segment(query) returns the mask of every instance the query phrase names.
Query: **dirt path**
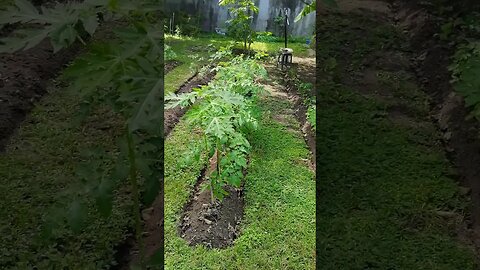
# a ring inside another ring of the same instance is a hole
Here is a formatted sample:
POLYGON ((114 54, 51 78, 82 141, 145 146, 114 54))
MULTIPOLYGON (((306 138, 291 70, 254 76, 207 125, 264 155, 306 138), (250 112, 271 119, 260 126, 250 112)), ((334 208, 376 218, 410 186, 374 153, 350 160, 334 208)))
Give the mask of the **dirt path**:
POLYGON ((315 129, 307 119, 307 113, 310 103, 309 99, 316 100, 316 60, 314 56, 309 58, 298 57, 294 57, 294 65, 292 71, 285 75, 283 81, 286 86, 286 90, 295 109, 295 115, 301 126, 301 131, 303 132, 304 138, 312 154, 312 164, 314 169, 316 166, 315 158, 316 158, 316 141, 315 129), (298 84, 299 83, 308 83, 312 85, 312 88, 306 92, 302 92, 298 84))
MULTIPOLYGON (((269 81, 264 86, 274 97, 289 103, 292 106, 271 117, 286 126, 288 130, 296 134, 300 134, 304 139, 306 144, 312 155, 308 163, 311 169, 315 169, 315 134, 308 122, 307 122, 305 113, 307 109, 303 102, 303 98, 299 93, 291 79, 290 75, 286 73, 282 73, 276 66, 270 64, 265 66, 269 74, 269 81)), ((312 81, 315 77, 310 75, 315 72, 315 67, 307 64, 312 64, 313 58, 301 58, 305 61, 301 63, 297 62, 294 68, 297 73, 295 75, 306 81, 312 81)), ((294 59, 298 62, 298 57, 294 59)))
MULTIPOLYGON (((318 48, 317 55, 319 63, 317 70, 320 95, 318 107, 319 123, 319 161, 317 172, 323 180, 319 197, 324 199, 317 210, 325 219, 320 222, 321 236, 317 245, 325 248, 319 256, 327 269, 438 269, 441 265, 447 269, 474 269, 470 243, 464 241, 468 232, 469 215, 467 189, 457 186, 459 176, 467 172, 454 158, 455 171, 446 158, 451 150, 444 145, 449 136, 439 128, 435 106, 437 98, 443 96, 438 81, 448 85, 449 73, 437 73, 433 76, 418 76, 417 63, 425 63, 419 56, 418 48, 423 46, 419 40, 427 41, 433 38, 432 29, 422 37, 401 30, 417 30, 428 25, 423 14, 414 10, 405 13, 381 1, 339 1, 340 10, 323 12, 317 24, 318 48), (426 260, 420 259, 423 253, 433 259, 426 260), (339 255, 346 252, 347 256, 340 259, 339 255), (376 251, 371 248, 386 245, 376 251), (429 85, 437 85, 435 92, 429 85), (356 242, 362 242, 362 246, 356 246, 356 242)), ((435 62, 436 66, 429 65, 430 73, 446 68, 447 62, 435 62)), ((440 59, 448 59, 448 54, 444 52, 436 55, 440 59)))

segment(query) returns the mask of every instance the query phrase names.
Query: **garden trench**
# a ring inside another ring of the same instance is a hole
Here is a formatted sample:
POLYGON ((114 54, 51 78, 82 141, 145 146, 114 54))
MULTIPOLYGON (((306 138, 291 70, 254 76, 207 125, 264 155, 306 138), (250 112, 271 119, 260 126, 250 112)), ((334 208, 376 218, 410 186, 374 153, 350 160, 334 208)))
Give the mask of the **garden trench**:
MULTIPOLYGON (((196 73, 185 82, 174 94, 182 94, 191 92, 195 88, 199 88, 203 85, 207 85, 214 77, 216 73, 209 73, 203 76, 197 73, 196 73)), ((183 108, 178 107, 165 110, 164 115, 164 131, 165 137, 168 136, 171 131, 179 121, 183 115, 187 112, 188 108, 183 108)))
MULTIPOLYGON (((238 188, 227 186, 225 189, 228 193, 220 203, 218 200, 214 203, 211 202, 211 194, 209 190, 202 190, 202 185, 207 183, 206 174, 205 176, 206 169, 203 169, 195 185, 190 199, 183 209, 180 223, 178 227, 179 235, 187 241, 189 245, 193 245, 201 244, 208 248, 224 248, 233 244, 240 232, 240 224, 243 217, 244 204, 243 191, 243 184, 238 188)), ((246 169, 243 176, 246 177, 246 169)))
POLYGON ((319 259, 328 270, 349 267, 385 269, 393 265, 399 269, 437 269, 442 266, 451 269, 478 269, 478 238, 474 222, 479 211, 474 182, 478 184, 478 139, 472 139, 478 132, 477 123, 465 123, 466 111, 460 98, 453 93, 450 81, 451 76, 447 69, 450 62, 451 48, 434 36, 439 30, 438 19, 416 4, 399 1, 339 1, 339 10, 322 10, 317 26, 318 48, 317 69, 320 98, 319 103, 320 142, 317 173, 322 184, 319 196, 324 202, 317 205, 317 212, 326 219, 319 221, 319 259), (385 244, 385 249, 373 251, 369 248, 385 244), (348 237, 341 236, 345 227, 349 228, 348 237), (363 235, 366 230, 376 232, 367 237, 363 235), (354 241, 362 241, 363 247, 355 246, 354 241), (423 252, 431 259, 420 259, 423 252), (341 168, 345 173, 333 172, 341 168))
POLYGON ((471 198, 471 205, 462 228, 458 232, 462 240, 472 245, 476 250, 477 258, 480 262, 480 165, 480 139, 478 135, 480 131, 480 125, 476 119, 468 119, 469 112, 462 97, 454 91, 451 81, 451 73, 448 69, 455 50, 455 45, 446 40, 431 37, 440 31, 441 23, 444 18, 432 14, 426 9, 415 3, 405 3, 401 1, 394 1, 392 7, 396 15, 397 23, 407 31, 414 49, 414 69, 418 79, 427 93, 431 98, 432 107, 431 114, 439 130, 443 133, 442 142, 447 153, 449 159, 458 171, 454 176, 463 188, 461 192, 471 198))
POLYGON ((308 108, 305 103, 306 98, 316 97, 316 67, 315 58, 295 57, 295 62, 293 63, 292 72, 285 73, 283 77, 283 82, 286 87, 286 90, 289 95, 289 98, 293 104, 294 109, 297 120, 300 124, 301 129, 304 135, 305 140, 312 154, 312 158, 311 163, 314 171, 316 167, 316 136, 315 131, 311 125, 307 120, 307 112, 308 108), (300 93, 298 82, 304 82, 309 83, 313 86, 308 93, 300 93))
MULTIPOLYGON (((92 137, 102 140, 101 146, 111 149, 123 128, 118 122, 119 118, 110 111, 101 109, 92 113, 79 130, 73 123, 75 119, 74 113, 78 111, 78 97, 68 89, 69 83, 57 78, 71 61, 86 51, 81 44, 75 44, 54 54, 48 39, 29 50, 10 54, 1 54, 2 64, 0 68, 0 152, 2 163, 2 178, 9 180, 4 186, 11 191, 4 201, 10 208, 13 204, 12 200, 22 209, 12 215, 16 219, 28 212, 36 211, 28 216, 36 218, 35 224, 28 224, 29 220, 22 220, 17 226, 25 226, 25 230, 32 232, 28 244, 21 244, 31 249, 42 248, 38 234, 39 228, 45 226, 44 219, 49 206, 53 204, 68 203, 71 199, 63 198, 70 185, 79 184, 65 178, 74 176, 72 171, 79 162, 80 147, 100 146, 92 137), (39 175, 18 181, 17 175, 28 174, 33 171, 39 175), (30 181, 35 181, 27 185, 33 187, 44 186, 39 190, 27 191, 22 187, 30 181), (53 138, 57 140, 54 148, 47 146, 53 138), (26 203, 35 203, 37 207, 25 207, 26 203), (42 177, 53 177, 55 181, 42 179, 42 177), (51 165, 49 174, 43 171, 51 165), (50 193, 48 200, 44 198, 45 193, 50 193), (59 156, 65 159, 57 162, 59 156), (25 196, 19 199, 15 196, 25 196), (7 164, 12 164, 6 169, 7 164)), ((106 225, 104 219, 95 220, 92 224, 99 230, 73 240, 66 238, 61 247, 53 248, 47 253, 34 252, 41 255, 23 255, 26 261, 18 262, 17 253, 21 254, 26 251, 21 249, 5 261, 11 267, 15 263, 29 263, 48 270, 54 264, 69 263, 69 267, 75 267, 77 263, 87 268, 96 269, 100 263, 113 269, 129 268, 130 260, 130 249, 134 245, 130 216, 121 216, 130 200, 123 198, 123 201, 117 204, 112 217, 106 225), (80 246, 82 250, 81 254, 76 254, 70 250, 80 246), (62 262, 58 261, 56 256, 62 256, 62 262), (89 258, 81 256, 94 256, 89 258)), ((101 26, 95 38, 88 43, 110 40, 111 30, 123 22, 111 22, 101 26)), ((155 243, 146 243, 150 248, 147 252, 152 253, 163 244, 157 240, 163 239, 163 231, 153 230, 148 222, 146 230, 155 231, 155 243)), ((5 245, 9 246, 25 240, 23 234, 11 236, 5 245)), ((165 66, 165 72, 174 69, 181 62, 173 62, 165 66)), ((159 215, 163 218, 163 211, 148 213, 156 219, 159 215)), ((154 206, 163 209, 163 200, 157 200, 154 206)), ((14 27, 8 27, 9 31, 3 31, 4 36, 10 34, 14 27)), ((118 192, 119 198, 125 195, 125 188, 118 192)), ((1 266, 5 266, 2 254, 1 266)), ((2 253, 5 248, 2 244, 2 253)))
POLYGON ((18 126, 40 98, 47 93, 47 87, 51 80, 78 54, 80 47, 76 45, 54 54, 51 46, 47 40, 44 41, 30 50, 9 54, 0 54, 0 59, 2 63, 0 67, 0 151, 3 151, 10 137, 18 126))
MULTIPOLYGON (((55 80, 70 63, 78 56, 85 52, 85 46, 77 42, 66 48, 54 53, 53 48, 48 39, 45 39, 37 45, 30 49, 13 53, 0 53, 0 152, 3 152, 8 143, 9 139, 35 105, 44 95, 48 94, 48 88, 56 82, 55 80)), ((117 21, 113 21, 102 24, 93 40, 87 40, 89 44, 98 41, 109 40, 113 34, 112 29, 124 23, 117 21)), ((0 31, 0 38, 9 36, 20 24, 6 24, 0 31)), ((182 63, 177 61, 173 61, 165 66, 166 72, 173 69, 182 63)), ((50 3, 53 1, 38 1, 37 4, 50 3)))

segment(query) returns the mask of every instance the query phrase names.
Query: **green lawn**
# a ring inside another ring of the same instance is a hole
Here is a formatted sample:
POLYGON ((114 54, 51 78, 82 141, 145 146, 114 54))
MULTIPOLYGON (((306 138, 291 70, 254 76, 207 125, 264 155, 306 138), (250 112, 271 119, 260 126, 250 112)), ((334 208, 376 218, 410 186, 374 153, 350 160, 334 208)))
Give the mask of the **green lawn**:
POLYGON ((251 138, 253 148, 245 184, 245 214, 242 222, 241 234, 233 246, 225 249, 207 249, 201 246, 191 247, 178 235, 176 226, 181 210, 187 201, 197 178, 204 164, 198 163, 185 169, 181 169, 178 162, 186 151, 191 140, 199 140, 198 136, 183 120, 177 125, 165 142, 165 269, 315 269, 315 187, 314 174, 304 161, 309 159, 309 154, 301 133, 292 131, 272 118, 282 111, 291 109, 291 105, 285 101, 271 98, 264 98, 260 105, 262 116, 261 125, 251 138))
POLYGON ((396 65, 394 70, 382 70, 380 53, 384 51, 402 54, 408 46, 408 41, 392 26, 379 21, 368 13, 357 15, 349 14, 324 16, 317 26, 317 32, 323 36, 318 45, 317 55, 322 63, 317 84, 318 94, 317 160, 318 198, 317 204, 318 232, 317 244, 319 269, 330 270, 344 269, 349 270, 375 269, 416 270, 475 270, 474 251, 457 237, 457 231, 470 204, 465 196, 460 195, 460 189, 453 177, 455 173, 444 153, 441 143, 441 136, 429 118, 429 108, 428 97, 415 85, 415 77, 400 65, 396 65), (376 78, 369 78, 369 84, 365 84, 364 73, 370 69, 376 78), (378 61, 365 65, 365 59, 373 59, 378 61), (442 216, 439 211, 450 213, 451 217, 442 216))
POLYGON ((453 211, 461 215, 466 206, 466 200, 458 194, 459 189, 454 180, 448 177, 451 168, 440 147, 434 145, 434 140, 438 137, 433 126, 420 130, 412 130, 395 125, 381 115, 384 110, 383 106, 360 96, 343 87, 337 85, 323 92, 320 97, 317 151, 318 155, 317 171, 319 182, 319 200, 317 205, 319 237, 318 242, 319 262, 323 269, 417 269, 462 270, 473 269, 473 253, 455 238, 455 220, 446 219, 436 214, 436 210, 453 211))
POLYGON ((85 186, 75 174, 76 167, 82 159, 79 152, 90 147, 99 146, 111 151, 116 149, 116 139, 122 130, 123 122, 107 110, 99 110, 82 126, 78 127, 72 124, 78 108, 79 96, 60 87, 50 87, 49 92, 26 119, 13 137, 5 153, 0 153, 0 218, 0 269, 78 269, 101 269, 108 266, 114 261, 115 247, 123 242, 132 223, 132 219, 129 211, 130 201, 124 192, 117 194, 112 216, 106 220, 101 218, 89 198, 80 198, 90 206, 86 222, 87 226, 77 236, 63 226, 55 230, 50 241, 40 237, 47 220, 64 210, 54 211, 54 207, 63 207, 65 210, 74 199, 77 192, 85 186))
POLYGON ((0 9, 9 5, 14 1, 11 0, 0 0, 0 9))
MULTIPOLYGON (((180 37, 169 35, 165 36, 165 43, 171 46, 177 56, 176 60, 184 63, 165 75, 165 95, 174 92, 187 80, 194 74, 191 64, 197 62, 190 56, 197 55, 204 58, 204 61, 207 60, 210 54, 205 48, 211 44, 216 48, 229 45, 235 42, 230 38, 218 35, 203 36, 197 37, 180 37)), ((275 54, 279 49, 283 47, 283 43, 265 42, 254 42, 252 45, 252 49, 275 54)), ((295 50, 294 51, 295 55, 302 56, 308 56, 308 47, 301 43, 293 43, 288 46, 295 50)))

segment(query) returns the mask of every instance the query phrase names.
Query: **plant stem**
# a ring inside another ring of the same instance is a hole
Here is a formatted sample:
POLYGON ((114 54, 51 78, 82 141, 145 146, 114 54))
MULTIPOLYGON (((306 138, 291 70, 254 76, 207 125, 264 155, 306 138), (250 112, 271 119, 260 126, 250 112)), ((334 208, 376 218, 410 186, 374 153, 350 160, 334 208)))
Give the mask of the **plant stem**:
MULTIPOLYGON (((209 162, 210 156, 209 158, 209 153, 207 137, 204 133, 204 139, 206 154, 207 164, 207 168, 209 168, 209 162)), ((214 195, 213 190, 214 186, 213 181, 214 181, 211 177, 210 182, 211 201, 212 205, 214 202, 214 195)))
POLYGON ((131 133, 127 131, 128 153, 129 160, 130 166, 130 178, 132 189, 134 204, 134 208, 135 228, 136 238, 139 248, 140 260, 140 264, 142 269, 146 269, 145 260, 145 256, 144 245, 142 235, 142 227, 140 214, 141 208, 140 210, 140 205, 139 190, 137 180, 137 173, 134 146, 133 138, 131 133))
MULTIPOLYGON (((219 139, 217 139, 216 150, 216 158, 217 162, 216 166, 217 174, 217 180, 220 180, 220 172, 221 174, 220 169, 220 156, 219 154, 220 150, 218 149, 220 149, 219 145, 220 147, 219 139)), ((217 185, 219 184, 217 183, 216 183, 217 185)))

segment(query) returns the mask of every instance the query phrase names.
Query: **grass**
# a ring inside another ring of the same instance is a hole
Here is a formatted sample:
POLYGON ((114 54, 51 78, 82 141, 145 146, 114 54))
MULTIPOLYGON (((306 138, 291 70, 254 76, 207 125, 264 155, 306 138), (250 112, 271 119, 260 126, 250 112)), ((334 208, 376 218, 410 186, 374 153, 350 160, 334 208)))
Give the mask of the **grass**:
POLYGON ((348 14, 348 18, 335 15, 327 16, 317 27, 317 31, 322 34, 317 55, 322 62, 333 56, 337 59, 338 66, 327 76, 325 70, 320 70, 318 109, 319 124, 317 131, 318 222, 317 241, 319 267, 326 270, 347 269, 389 269, 404 270, 417 269, 460 270, 475 269, 474 252, 457 238, 456 231, 469 204, 466 198, 460 195, 457 183, 450 176, 455 173, 444 154, 440 141, 440 135, 428 118, 428 97, 417 88, 401 70, 378 73, 379 87, 392 93, 392 98, 380 98, 374 95, 366 96, 356 89, 361 83, 344 77, 363 70, 363 60, 382 50, 400 50, 406 44, 393 28, 375 22, 365 17, 348 14), (389 116, 390 109, 400 105, 408 112, 409 123, 397 122, 389 116), (439 215, 437 211, 447 211, 455 214, 455 218, 446 218, 439 215))
POLYGON ((129 212, 131 205, 127 195, 123 192, 117 194, 112 216, 107 219, 102 219, 93 206, 93 202, 87 198, 81 198, 89 207, 85 228, 77 236, 63 225, 54 230, 51 240, 41 237, 43 228, 49 218, 60 213, 54 207, 66 207, 73 201, 79 188, 84 186, 75 175, 75 169, 81 160, 80 151, 90 147, 101 146, 110 151, 115 149, 115 139, 121 131, 122 123, 111 113, 105 110, 100 110, 90 117, 85 125, 78 127, 72 124, 75 113, 78 109, 79 96, 58 86, 50 88, 48 93, 27 118, 13 137, 5 153, 0 153, 0 215, 0 269, 105 269, 114 262, 115 246, 122 243, 132 222, 129 212))
POLYGON ((447 176, 451 169, 440 148, 433 146, 426 147, 419 144, 421 141, 433 143, 438 134, 399 128, 378 114, 383 111, 383 107, 344 88, 337 86, 321 95, 319 106, 319 131, 317 172, 319 181, 320 192, 318 205, 319 223, 319 234, 318 238, 319 262, 323 269, 473 269, 473 256, 471 251, 456 240, 454 235, 456 222, 452 220, 446 220, 436 214, 437 210, 452 211, 460 214, 465 210, 466 202, 458 193, 458 188, 453 179, 447 176))
POLYGON ((201 246, 191 247, 178 236, 176 226, 181 210, 187 201, 197 178, 204 164, 197 163, 186 169, 180 169, 178 162, 193 140, 199 140, 198 136, 183 120, 178 124, 167 139, 165 145, 165 269, 315 269, 315 213, 314 174, 301 159, 308 159, 309 153, 300 133, 292 133, 285 127, 272 119, 272 115, 278 114, 279 110, 290 108, 290 104, 276 99, 265 99, 260 106, 263 116, 260 127, 251 138, 253 149, 245 183, 245 212, 240 235, 233 246, 225 249, 207 249, 201 246))
MULTIPOLYGON (((193 59, 190 56, 197 55, 204 58, 200 63, 206 61, 211 53, 214 53, 205 49, 211 44, 218 49, 219 47, 226 46, 234 42, 231 38, 218 35, 214 35, 194 37, 179 37, 170 35, 166 35, 165 40, 166 44, 170 45, 175 53, 177 54, 177 60, 183 63, 165 75, 165 95, 174 92, 189 78, 194 75, 194 71, 192 68, 191 64, 198 61, 193 59)), ((275 54, 284 44, 280 42, 254 42, 252 45, 252 49, 275 54)), ((293 43, 288 46, 295 50, 294 51, 295 55, 302 56, 308 56, 308 48, 300 43, 293 43)))
POLYGON ((0 0, 0 10, 9 6, 14 1, 12 0, 0 0))

